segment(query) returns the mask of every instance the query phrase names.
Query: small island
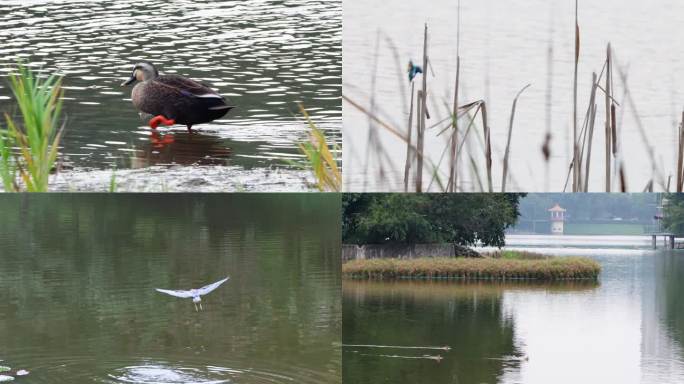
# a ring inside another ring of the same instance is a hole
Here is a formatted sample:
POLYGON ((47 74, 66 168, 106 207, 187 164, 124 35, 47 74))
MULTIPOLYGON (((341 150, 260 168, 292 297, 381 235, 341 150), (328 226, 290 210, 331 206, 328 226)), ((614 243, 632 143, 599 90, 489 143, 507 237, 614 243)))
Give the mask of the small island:
POLYGON ((426 257, 414 259, 376 259, 354 260, 343 264, 342 273, 345 278, 358 279, 388 280, 397 279, 446 279, 469 280, 537 280, 544 281, 567 280, 597 280, 601 270, 600 264, 593 260, 582 257, 558 257, 529 254, 522 252, 508 251, 506 257, 495 257, 488 255, 480 258, 460 257, 426 257))
POLYGON ((406 279, 487 280, 528 280, 547 281, 570 280, 597 280, 602 269, 598 262, 588 257, 553 256, 519 250, 505 250, 478 252, 470 248, 475 245, 502 249, 505 244, 505 230, 516 223, 519 215, 518 202, 522 195, 465 195, 455 199, 447 195, 355 195, 345 195, 344 209, 343 240, 346 244, 343 248, 342 276, 349 279, 391 280, 406 279))

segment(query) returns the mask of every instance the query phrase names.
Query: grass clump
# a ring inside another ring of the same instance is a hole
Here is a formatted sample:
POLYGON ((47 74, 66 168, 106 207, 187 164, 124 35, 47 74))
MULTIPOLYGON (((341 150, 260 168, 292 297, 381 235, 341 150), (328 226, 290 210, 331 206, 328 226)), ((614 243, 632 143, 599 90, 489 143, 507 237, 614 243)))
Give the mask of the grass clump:
POLYGON ((5 114, 7 128, 0 132, 0 176, 5 191, 16 191, 25 190, 29 192, 46 192, 48 188, 48 179, 57 159, 58 149, 64 126, 59 123, 62 107, 62 101, 61 78, 53 75, 42 80, 25 66, 19 64, 17 73, 10 76, 10 87, 17 102, 21 118, 21 123, 15 122, 9 114, 5 114))
POLYGON ((509 250, 499 250, 494 252, 483 254, 487 257, 498 259, 515 260, 543 260, 552 258, 553 256, 546 255, 527 251, 509 250))
POLYGON ((444 279, 479 280, 540 280, 551 281, 556 280, 597 279, 601 269, 600 265, 595 261, 587 258, 573 257, 554 257, 546 259, 534 260, 527 259, 483 258, 479 259, 467 258, 429 258, 407 259, 376 259, 356 260, 345 263, 341 268, 344 278, 363 279, 444 279))
POLYGON ((307 158, 307 164, 302 167, 311 169, 316 180, 316 187, 321 191, 340 192, 342 183, 342 176, 340 168, 336 159, 332 152, 339 153, 339 149, 336 144, 331 147, 327 142, 327 139, 323 131, 316 127, 305 108, 300 104, 300 111, 305 118, 310 129, 309 140, 299 144, 300 151, 307 158))

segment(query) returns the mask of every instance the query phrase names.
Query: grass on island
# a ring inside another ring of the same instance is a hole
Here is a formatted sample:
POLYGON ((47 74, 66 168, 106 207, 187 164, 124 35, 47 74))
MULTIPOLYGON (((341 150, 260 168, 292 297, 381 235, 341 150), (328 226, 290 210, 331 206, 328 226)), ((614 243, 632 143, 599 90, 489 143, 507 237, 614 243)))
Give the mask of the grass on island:
POLYGON ((530 253, 518 254, 509 253, 496 257, 474 258, 429 258, 407 259, 376 259, 356 260, 345 263, 342 267, 342 273, 345 278, 359 279, 447 279, 480 280, 568 280, 586 279, 597 280, 601 269, 599 263, 591 259, 579 257, 551 257, 543 256, 535 258, 530 253))
POLYGON ((509 250, 501 250, 488 253, 484 253, 483 256, 490 258, 498 259, 513 260, 544 260, 554 258, 554 256, 546 255, 543 254, 525 251, 509 250))

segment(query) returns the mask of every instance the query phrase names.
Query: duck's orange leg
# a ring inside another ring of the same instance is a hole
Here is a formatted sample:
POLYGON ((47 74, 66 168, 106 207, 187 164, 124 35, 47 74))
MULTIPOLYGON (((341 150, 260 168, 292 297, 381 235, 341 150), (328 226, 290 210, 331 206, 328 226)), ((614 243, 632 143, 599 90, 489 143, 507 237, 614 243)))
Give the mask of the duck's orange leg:
POLYGON ((156 129, 160 123, 169 126, 175 124, 175 120, 173 119, 168 119, 164 116, 162 115, 158 115, 154 117, 149 121, 149 125, 152 129, 156 129))

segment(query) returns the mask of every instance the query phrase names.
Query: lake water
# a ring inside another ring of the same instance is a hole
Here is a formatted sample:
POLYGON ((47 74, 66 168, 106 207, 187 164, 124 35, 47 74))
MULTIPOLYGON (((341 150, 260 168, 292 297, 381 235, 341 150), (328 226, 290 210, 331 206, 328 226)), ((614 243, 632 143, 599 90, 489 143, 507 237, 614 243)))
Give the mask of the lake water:
POLYGON ((377 282, 343 281, 343 340, 345 345, 364 345, 343 347, 343 378, 348 383, 601 383, 681 383, 684 379, 684 313, 680 298, 684 282, 684 251, 648 250, 648 239, 624 237, 598 247, 593 237, 576 237, 564 245, 544 236, 528 237, 509 236, 510 247, 557 255, 578 255, 592 257, 601 263, 603 269, 598 283, 574 282, 547 284, 537 283, 377 282), (446 347, 451 349, 407 349, 395 347, 446 347), (368 345, 395 346, 391 348, 368 347, 368 345))
MULTIPOLYGON (((487 0, 483 1, 462 1, 460 54, 461 58, 461 100, 463 104, 480 99, 486 100, 492 136, 495 190, 500 190, 503 158, 512 102, 517 92, 527 84, 533 84, 521 97, 516 112, 511 148, 511 177, 506 190, 539 191, 562 191, 570 162, 571 146, 574 51, 574 1, 544 1, 506 2, 487 0), (552 132, 551 158, 546 169, 541 150, 548 126, 552 132), (551 116, 547 124, 547 91, 549 82, 551 86, 551 116)), ((580 125, 588 104, 592 71, 600 72, 604 61, 607 42, 612 43, 617 64, 614 79, 617 101, 626 108, 618 108, 620 146, 630 191, 641 191, 652 176, 651 167, 645 144, 624 91, 617 68, 623 68, 649 143, 654 149, 658 168, 664 179, 675 171, 676 121, 681 121, 684 93, 681 87, 684 57, 676 48, 683 35, 684 4, 674 0, 660 0, 648 2, 608 0, 599 2, 579 1, 581 48, 578 92, 580 125)), ((427 7, 408 1, 394 1, 390 8, 380 0, 344 0, 343 82, 345 95, 370 110, 373 94, 375 112, 385 121, 405 133, 408 119, 409 86, 405 67, 410 59, 417 63, 422 61, 424 23, 428 23, 430 31, 429 53, 433 68, 428 73, 428 88, 432 98, 429 126, 447 116, 447 107, 452 105, 456 62, 457 0, 432 0, 427 7)), ((387 155, 378 155, 375 147, 368 156, 369 124, 367 116, 345 102, 344 109, 344 139, 345 189, 349 191, 402 191, 406 144, 378 125, 377 134, 387 155)), ((604 185, 603 99, 600 98, 593 147, 590 189, 600 191, 604 185)), ((426 133, 426 163, 439 164, 446 138, 433 129, 426 133)), ((462 156, 462 191, 480 190, 471 170, 468 150, 462 156)), ((481 139, 482 133, 479 127, 468 147, 480 169, 480 177, 485 181, 481 139)), ((432 173, 426 171, 426 186, 432 173)), ((445 157, 441 170, 447 170, 445 157)), ((436 181, 431 189, 440 190, 436 181)))
POLYGON ((0 364, 31 371, 21 383, 341 383, 340 222, 339 195, 281 195, 277 194, 199 195, 90 195, 0 196, 0 260, 0 364), (231 279, 202 299, 203 311, 196 312, 190 299, 181 299, 155 292, 155 288, 180 289, 197 288, 227 276, 231 279))
MULTIPOLYGON (((67 125, 62 152, 66 163, 77 170, 140 168, 172 164, 184 165, 188 171, 173 177, 188 179, 203 171, 193 169, 202 166, 223 167, 240 177, 243 169, 275 167, 291 173, 289 185, 301 184, 303 178, 284 161, 300 158, 296 144, 306 139, 307 126, 298 109, 299 101, 307 108, 316 124, 327 132, 331 143, 341 143, 341 0, 249 1, 164 1, 160 0, 83 2, 84 1, 4 1, 0 6, 0 112, 13 113, 14 107, 6 76, 17 61, 22 60, 35 70, 63 74, 67 125), (136 61, 145 59, 154 62, 162 73, 183 75, 206 83, 228 97, 237 108, 221 119, 194 127, 200 134, 188 136, 185 127, 162 128, 155 135, 139 117, 130 100, 131 88, 121 88, 120 84, 131 72, 136 61)), ((208 173, 204 178, 212 181, 218 177, 208 173)), ((287 185, 277 189, 290 190, 287 185)))

